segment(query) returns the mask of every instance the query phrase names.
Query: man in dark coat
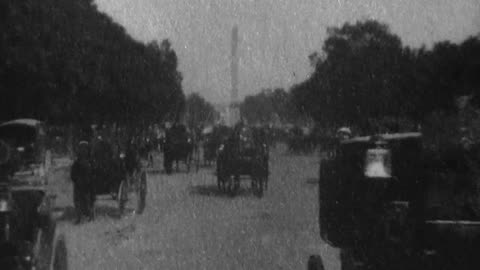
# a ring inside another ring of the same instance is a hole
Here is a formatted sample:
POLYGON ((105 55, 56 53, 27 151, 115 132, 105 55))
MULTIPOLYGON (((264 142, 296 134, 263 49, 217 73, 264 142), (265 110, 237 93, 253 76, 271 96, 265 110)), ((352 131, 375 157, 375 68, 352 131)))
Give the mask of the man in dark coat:
POLYGON ((128 143, 126 149, 125 158, 124 156, 125 162, 125 169, 129 177, 133 176, 134 173, 140 171, 141 169, 141 164, 139 154, 138 144, 135 140, 134 138, 131 138, 128 143))
POLYGON ((174 123, 172 127, 166 130, 165 142, 164 151, 164 166, 165 170, 169 175, 172 171, 172 166, 173 162, 176 162, 178 172, 178 161, 184 161, 189 167, 189 162, 194 150, 194 145, 186 126, 178 123, 174 123))
POLYGON ((81 141, 78 146, 77 153, 77 158, 73 164, 71 170, 71 178, 73 182, 73 191, 74 204, 76 212, 76 224, 80 223, 83 217, 87 217, 89 220, 93 220, 94 216, 94 195, 95 197, 92 187, 92 168, 90 162, 90 147, 88 141, 81 141))

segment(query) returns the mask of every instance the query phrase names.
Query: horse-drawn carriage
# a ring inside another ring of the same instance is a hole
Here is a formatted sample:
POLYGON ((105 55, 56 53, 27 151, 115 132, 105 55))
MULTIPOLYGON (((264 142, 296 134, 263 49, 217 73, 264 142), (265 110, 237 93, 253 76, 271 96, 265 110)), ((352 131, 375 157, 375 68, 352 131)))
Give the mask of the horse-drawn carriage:
MULTIPOLYGON (((138 149, 134 144, 128 142, 126 147, 116 147, 116 151, 111 143, 101 138, 97 138, 91 142, 89 157, 90 171, 88 187, 82 190, 93 193, 89 200, 95 200, 95 197, 105 195, 111 196, 112 199, 117 201, 120 213, 129 208, 133 209, 136 214, 142 214, 146 205, 147 179, 147 175, 141 164, 138 149)), ((71 169, 75 168, 77 162, 81 162, 78 158, 73 165, 71 169)), ((80 205, 76 205, 77 211, 81 212, 80 205)), ((87 193, 83 195, 89 196, 87 193)))
POLYGON ((313 152, 316 146, 315 136, 311 129, 305 127, 301 128, 295 125, 289 132, 287 141, 288 147, 289 152, 294 154, 309 153, 313 152))
POLYGON ((196 167, 198 171, 199 165, 199 154, 197 145, 194 137, 187 129, 184 125, 179 124, 175 123, 171 128, 167 129, 165 136, 165 141, 163 146, 164 156, 164 166, 165 170, 168 174, 172 173, 173 165, 174 161, 176 164, 176 170, 179 171, 179 162, 183 162, 185 164, 187 171, 189 171, 193 162, 196 167))
POLYGON ((217 125, 204 130, 203 134, 203 160, 205 165, 209 165, 215 162, 217 157, 217 153, 219 148, 221 144, 225 142, 229 135, 231 131, 229 127, 221 125, 217 125))
POLYGON ((238 125, 234 130, 225 143, 220 146, 217 159, 217 166, 216 170, 217 178, 217 185, 220 190, 234 194, 240 189, 240 181, 242 176, 249 176, 251 180, 251 187, 259 197, 263 196, 264 189, 268 188, 268 182, 269 168, 268 164, 269 160, 269 150, 265 140, 265 134, 259 129, 238 125))
MULTIPOLYGON (((421 133, 399 133, 374 136, 356 137, 342 141, 330 159, 322 160, 320 167, 319 192, 320 211, 319 218, 321 236, 325 241, 341 250, 342 269, 479 269, 480 263, 478 252, 480 245, 480 187, 478 169, 480 161, 479 146, 466 149, 460 146, 439 150, 425 151, 421 133)), ((320 256, 310 256, 309 269, 324 269, 320 256)))
POLYGON ((66 249, 63 237, 56 232, 56 222, 53 217, 53 213, 55 196, 48 187, 48 178, 51 158, 45 146, 46 137, 44 123, 31 119, 18 119, 0 124, 0 265, 2 269, 52 269, 64 269, 67 265, 66 249))

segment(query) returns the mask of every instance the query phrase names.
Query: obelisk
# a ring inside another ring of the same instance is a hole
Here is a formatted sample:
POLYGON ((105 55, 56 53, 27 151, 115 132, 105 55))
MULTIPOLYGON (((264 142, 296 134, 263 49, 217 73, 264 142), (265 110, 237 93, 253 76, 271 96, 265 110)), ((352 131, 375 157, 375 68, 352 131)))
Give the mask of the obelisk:
POLYGON ((238 56, 237 52, 238 48, 238 28, 236 24, 232 30, 231 58, 231 97, 229 109, 229 122, 230 126, 233 126, 240 121, 240 114, 238 104, 238 56))

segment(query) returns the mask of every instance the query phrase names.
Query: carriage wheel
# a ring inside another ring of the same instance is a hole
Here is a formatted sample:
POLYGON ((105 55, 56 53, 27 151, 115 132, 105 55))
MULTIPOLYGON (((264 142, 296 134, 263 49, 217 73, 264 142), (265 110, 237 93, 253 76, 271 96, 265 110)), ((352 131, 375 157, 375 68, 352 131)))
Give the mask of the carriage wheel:
POLYGON ((218 173, 217 174, 217 186, 220 191, 225 192, 225 178, 222 174, 218 173))
POLYGON ((38 229, 35 233, 35 240, 34 240, 32 248, 33 252, 33 257, 36 258, 37 263, 37 267, 46 269, 44 268, 48 267, 49 259, 50 257, 49 252, 51 248, 51 243, 50 243, 45 235, 45 231, 41 229, 38 229))
POLYGON ((227 178, 228 188, 227 190, 228 192, 231 196, 235 196, 240 186, 239 177, 234 175, 229 175, 227 178))
POLYGON ((48 184, 49 181, 50 173, 52 169, 53 158, 50 150, 46 150, 45 154, 45 158, 43 166, 44 172, 44 178, 45 184, 48 184))
POLYGON ((268 176, 264 176, 263 179, 263 186, 265 191, 268 190, 268 176))
POLYGON ((142 214, 145 208, 146 204, 147 184, 147 175, 145 171, 141 171, 140 177, 137 181, 137 188, 136 193, 137 191, 137 205, 136 214, 142 214))
POLYGON ((265 163, 264 185, 265 190, 268 190, 269 170, 269 165, 268 158, 267 156, 265 163))
POLYGON ((68 268, 68 256, 67 247, 64 235, 63 234, 59 236, 55 242, 53 253, 52 265, 52 269, 55 270, 67 270, 68 268))
POLYGON ((258 177, 254 177, 253 182, 255 182, 254 185, 254 190, 256 193, 257 197, 263 197, 264 185, 264 177, 262 176, 256 176, 258 177))
POLYGON ((233 175, 233 183, 234 193, 237 193, 240 188, 240 177, 239 175, 235 175, 234 177, 233 175))
POLYGON ((262 176, 258 178, 259 183, 257 185, 258 189, 258 193, 257 196, 259 197, 263 197, 264 189, 264 182, 265 184, 264 177, 262 176))
POLYGON ((225 178, 226 192, 227 192, 232 196, 234 195, 233 188, 233 179, 231 175, 228 175, 226 179, 225 178))
POLYGON ((200 155, 200 150, 199 148, 196 152, 195 159, 196 172, 198 172, 200 167, 200 159, 201 153, 200 155))
POLYGON ((31 255, 36 266, 36 269, 49 269, 51 262, 53 254, 54 242, 56 234, 56 223, 52 216, 48 215, 47 216, 41 215, 38 221, 40 226, 34 232, 34 237, 31 248, 32 253, 31 255))
POLYGON ((148 157, 148 168, 153 168, 154 166, 154 156, 153 152, 149 152, 148 157))
POLYGON ((190 156, 185 159, 185 163, 187 168, 187 172, 190 172, 190 168, 191 162, 192 157, 190 156))
POLYGON ((165 154, 164 152, 164 167, 165 171, 167 174, 171 174, 173 169, 173 160, 170 156, 169 154, 165 154))
POLYGON ((126 180, 122 180, 119 186, 117 198, 119 210, 122 215, 124 211, 126 203, 128 199, 128 184, 126 180))
POLYGON ((262 181, 264 190, 267 190, 268 189, 268 185, 269 177, 268 166, 267 168, 263 173, 261 177, 262 177, 262 181))
POLYGON ((224 191, 223 188, 224 184, 223 186, 223 175, 217 163, 217 167, 215 173, 216 173, 217 183, 217 187, 220 191, 224 191))
POLYGON ((167 174, 172 174, 172 164, 171 164, 167 166, 166 166, 165 170, 167 174))
POLYGON ((231 178, 229 175, 225 175, 227 176, 222 177, 223 188, 224 192, 225 192, 229 194, 231 194, 232 193, 231 178))

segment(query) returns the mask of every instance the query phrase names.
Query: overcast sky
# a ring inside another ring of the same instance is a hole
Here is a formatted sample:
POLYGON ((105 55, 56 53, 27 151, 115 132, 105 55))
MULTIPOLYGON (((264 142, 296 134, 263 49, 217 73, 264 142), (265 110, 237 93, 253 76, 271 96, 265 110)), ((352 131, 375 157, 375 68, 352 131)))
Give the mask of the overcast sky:
POLYGON ((146 42, 153 40, 162 40, 167 38, 171 41, 179 59, 179 68, 184 77, 183 86, 186 93, 198 92, 210 101, 215 103, 227 101, 230 95, 230 64, 231 32, 234 25, 239 25, 239 97, 257 92, 262 88, 283 87, 287 89, 295 83, 303 81, 311 70, 308 60, 308 55, 315 51, 320 51, 326 35, 326 28, 330 26, 341 26, 345 21, 353 22, 363 19, 372 18, 388 24, 392 32, 400 36, 404 44, 414 47, 418 47, 424 44, 428 47, 435 41, 448 40, 459 42, 469 36, 480 33, 480 0, 474 0, 224 0, 96 0, 99 10, 108 14, 116 21, 122 25, 133 38, 146 42))

